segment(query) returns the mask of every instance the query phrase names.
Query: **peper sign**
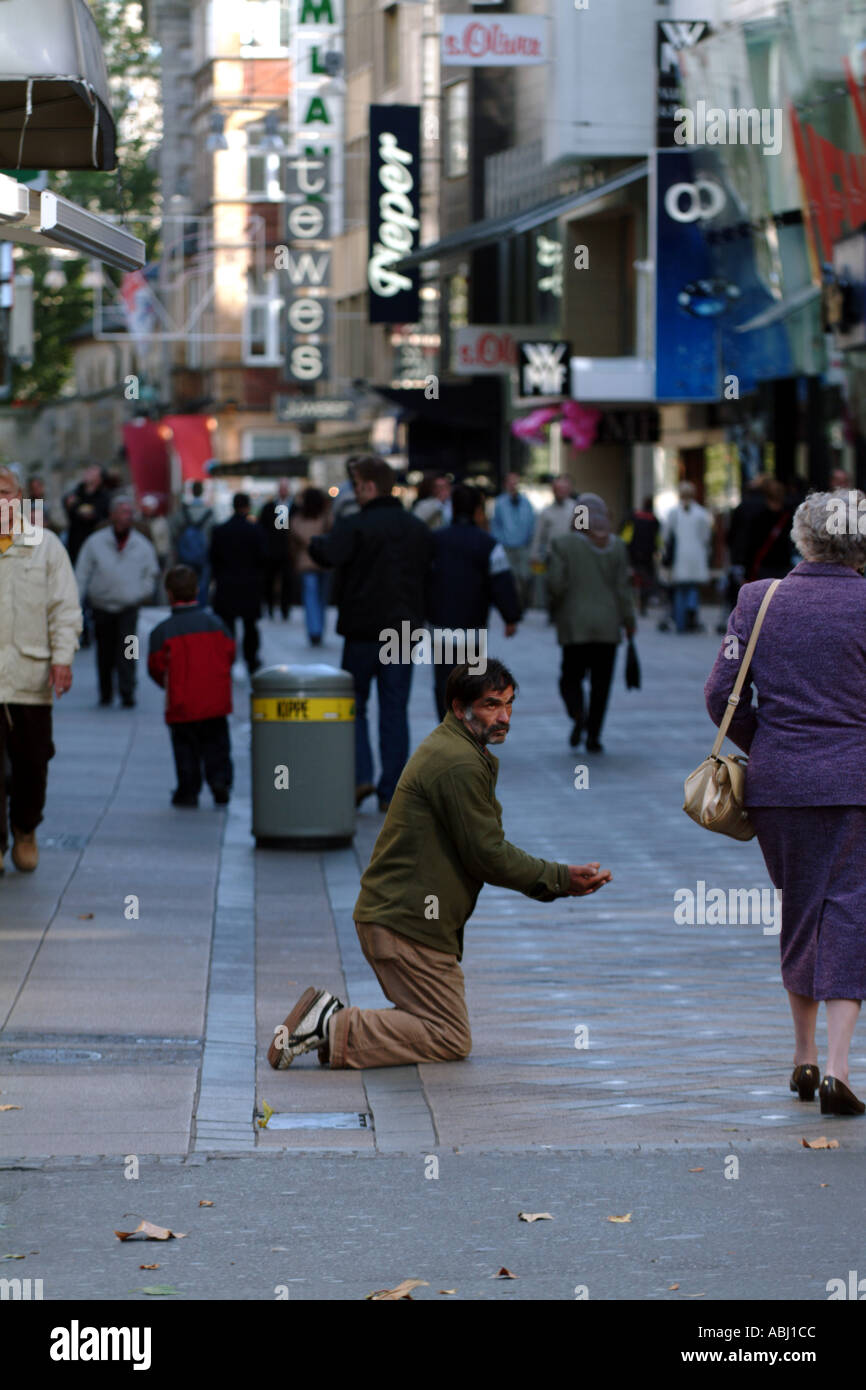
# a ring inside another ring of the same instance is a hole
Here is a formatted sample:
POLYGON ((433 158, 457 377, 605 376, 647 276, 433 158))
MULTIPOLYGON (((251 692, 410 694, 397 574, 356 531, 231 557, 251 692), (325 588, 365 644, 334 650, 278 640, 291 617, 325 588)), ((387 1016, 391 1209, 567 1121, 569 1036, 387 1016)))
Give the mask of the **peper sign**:
POLYGON ((496 19, 468 14, 442 14, 442 45, 441 58, 443 65, 511 66, 543 63, 548 61, 547 18, 543 16, 518 14, 502 16, 496 19))
POLYGON ((369 108, 370 166, 368 283, 369 284, 369 323, 416 323, 419 317, 419 270, 404 271, 396 270, 396 264, 417 247, 420 227, 420 106, 374 105, 369 108))

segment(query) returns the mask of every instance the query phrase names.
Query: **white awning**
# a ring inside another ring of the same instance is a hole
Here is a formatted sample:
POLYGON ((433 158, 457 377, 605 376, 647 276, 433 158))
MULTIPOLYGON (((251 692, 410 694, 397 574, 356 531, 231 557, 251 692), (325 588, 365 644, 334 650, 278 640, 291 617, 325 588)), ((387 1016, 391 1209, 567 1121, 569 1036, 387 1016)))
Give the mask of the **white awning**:
POLYGON ((49 191, 35 192, 7 175, 0 174, 0 239, 19 244, 31 244, 50 250, 59 247, 74 250, 107 264, 129 271, 141 268, 145 263, 145 247, 142 241, 116 225, 49 191))

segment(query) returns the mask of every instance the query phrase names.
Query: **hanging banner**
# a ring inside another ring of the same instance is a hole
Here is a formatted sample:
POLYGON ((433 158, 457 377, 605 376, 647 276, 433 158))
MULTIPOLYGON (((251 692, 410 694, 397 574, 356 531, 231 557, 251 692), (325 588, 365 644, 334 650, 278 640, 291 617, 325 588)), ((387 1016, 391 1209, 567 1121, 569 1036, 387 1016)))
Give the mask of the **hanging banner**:
POLYGON ((548 61, 548 19, 544 16, 519 14, 503 15, 495 19, 469 14, 446 14, 441 15, 442 31, 441 61, 443 65, 478 66, 511 66, 536 64, 548 61))
POLYGON ((369 108, 370 173, 369 184, 369 239, 368 272, 370 323, 417 323, 419 316, 419 270, 399 271, 394 266, 418 247, 420 226, 420 106, 374 105, 369 108))

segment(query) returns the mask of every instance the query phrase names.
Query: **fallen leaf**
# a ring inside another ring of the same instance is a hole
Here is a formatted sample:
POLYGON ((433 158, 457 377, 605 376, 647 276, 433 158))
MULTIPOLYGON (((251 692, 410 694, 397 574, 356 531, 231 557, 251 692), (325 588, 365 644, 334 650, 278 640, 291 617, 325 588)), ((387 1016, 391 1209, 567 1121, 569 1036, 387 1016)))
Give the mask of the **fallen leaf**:
POLYGON ((289 1247, 271 1247, 271 1252, 289 1252, 289 1247))
POLYGON ((138 1267, 142 1270, 154 1270, 160 1268, 160 1264, 142 1264, 138 1267))
POLYGON ((438 1292, 443 1295, 451 1295, 456 1294, 457 1290, 456 1288, 454 1289, 440 1289, 438 1292))
POLYGON ((808 1149, 820 1150, 829 1149, 837 1149, 839 1146, 839 1141, 835 1139, 828 1139, 823 1135, 811 1141, 805 1138, 800 1139, 802 1146, 808 1149))
POLYGON ((152 1286, 141 1286, 135 1291, 139 1291, 147 1295, 158 1296, 175 1295, 181 1291, 173 1287, 165 1285, 154 1285, 152 1286))
POLYGON ((828 1183, 821 1183, 819 1187, 824 1188, 830 1187, 828 1183))
POLYGON ((7 1254, 0 1257, 5 1260, 8 1259, 23 1259, 27 1256, 23 1254, 7 1254))
POLYGON ((12 1104, 4 1104, 0 1106, 0 1111, 4 1111, 20 1110, 22 1107, 12 1104))
POLYGON ((164 1241, 172 1238, 179 1239, 186 1238, 185 1233, 178 1233, 166 1228, 158 1226, 148 1221, 142 1220, 133 1232, 123 1232, 115 1230, 114 1233, 122 1242, 131 1239, 164 1241))
POLYGON ((274 1112, 274 1109, 263 1099, 262 1108, 262 1118, 258 1118, 258 1125, 263 1128, 267 1128, 269 1120, 274 1112))
POLYGON ((702 1167, 698 1167, 696 1168, 692 1168, 688 1170, 691 1173, 698 1173, 706 1170, 702 1167))
POLYGON ((541 1220, 553 1220, 552 1216, 548 1213, 544 1212, 540 1213, 529 1213, 522 1211, 518 1213, 518 1220, 530 1223, 541 1220))
POLYGON ((210 1200, 199 1200, 199 1207, 211 1207, 215 1204, 210 1200))
POLYGON ((93 919, 94 915, 91 911, 87 913, 77 914, 79 920, 88 920, 93 919))
POLYGON ((506 1279, 515 1279, 520 1276, 517 1276, 505 1267, 501 1267, 497 1274, 491 1277, 506 1279))
POLYGON ((678 1290, 680 1286, 677 1282, 667 1287, 671 1291, 678 1290))
POLYGON ((412 1301, 410 1291, 420 1286, 428 1286, 428 1282, 416 1279, 405 1279, 394 1288, 379 1290, 367 1295, 365 1301, 390 1301, 405 1300, 412 1301))
POLYGON ((609 1222, 622 1224, 631 1222, 632 1214, 628 1213, 623 1215, 611 1215, 606 1218, 609 1222))

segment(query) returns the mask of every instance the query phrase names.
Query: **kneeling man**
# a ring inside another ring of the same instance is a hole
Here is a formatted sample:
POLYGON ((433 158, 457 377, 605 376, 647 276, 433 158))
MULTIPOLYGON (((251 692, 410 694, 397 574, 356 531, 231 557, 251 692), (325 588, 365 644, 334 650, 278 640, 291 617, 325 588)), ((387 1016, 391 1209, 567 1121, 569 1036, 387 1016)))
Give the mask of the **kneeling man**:
POLYGON ((290 1066, 294 1058, 317 1047, 320 1062, 335 1069, 364 1068, 464 1059, 470 1053, 471 1039, 462 972, 463 932, 484 882, 509 887, 541 902, 594 892, 612 877, 595 862, 578 867, 549 862, 528 854, 505 840, 495 788, 499 764, 487 745, 502 743, 508 732, 517 685, 503 663, 490 659, 483 675, 464 665, 454 669, 447 684, 445 718, 417 748, 402 773, 361 884, 354 915, 361 946, 393 1008, 376 1010, 348 1007, 326 990, 308 988, 275 1035, 267 1056, 277 1070, 290 1066))

